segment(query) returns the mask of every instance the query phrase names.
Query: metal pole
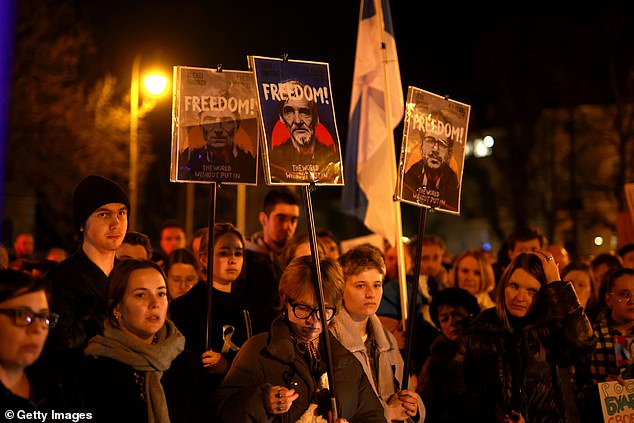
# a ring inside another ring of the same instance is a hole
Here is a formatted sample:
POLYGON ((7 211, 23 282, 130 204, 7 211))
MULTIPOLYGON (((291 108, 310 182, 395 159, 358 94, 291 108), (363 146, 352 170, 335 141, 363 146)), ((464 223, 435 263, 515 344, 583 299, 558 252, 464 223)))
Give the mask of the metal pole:
POLYGON ((212 325, 212 313, 213 273, 214 251, 215 238, 214 235, 214 229, 216 217, 216 200, 217 186, 215 182, 210 183, 210 198, 208 218, 208 235, 207 258, 207 312, 205 338, 205 349, 209 351, 211 339, 210 333, 212 325))
POLYGON ((194 226, 195 197, 195 184, 187 183, 185 191, 186 200, 185 207, 185 231, 189 240, 191 238, 195 229, 194 226))
POLYGON ((425 230, 427 212, 427 208, 420 207, 419 213, 418 232, 418 244, 415 259, 413 280, 409 298, 409 313, 407 321, 407 332, 406 349, 404 365, 402 389, 408 389, 409 373, 410 361, 414 331, 414 320, 415 322, 418 288, 418 283, 420 276, 420 265, 422 257, 422 242, 425 230))
POLYGON ((333 421, 338 418, 338 414, 334 381, 332 351, 329 336, 328 322, 325 319, 325 304, 321 274, 320 260, 318 251, 311 197, 310 192, 315 189, 314 183, 303 186, 303 194, 308 227, 309 241, 314 265, 313 270, 315 277, 314 282, 318 300, 322 327, 321 335, 326 355, 326 368, 328 380, 328 384, 331 395, 331 405, 333 416, 333 421))
POLYGON ((130 131, 129 154, 130 163, 129 168, 129 190, 130 204, 128 228, 130 231, 134 231, 136 227, 136 221, 138 206, 138 187, 137 183, 138 167, 138 127, 139 87, 139 76, 140 56, 136 55, 133 61, 131 75, 130 102, 130 131))
POLYGON ((238 185, 236 191, 236 226, 243 234, 246 233, 246 185, 238 185))

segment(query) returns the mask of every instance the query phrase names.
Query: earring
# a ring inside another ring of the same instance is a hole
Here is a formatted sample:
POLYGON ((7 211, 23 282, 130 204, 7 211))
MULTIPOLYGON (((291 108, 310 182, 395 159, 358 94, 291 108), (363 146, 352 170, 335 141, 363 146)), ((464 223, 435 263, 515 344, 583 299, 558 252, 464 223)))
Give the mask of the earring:
POLYGON ((116 320, 119 320, 121 317, 121 313, 119 312, 114 312, 114 316, 116 320))

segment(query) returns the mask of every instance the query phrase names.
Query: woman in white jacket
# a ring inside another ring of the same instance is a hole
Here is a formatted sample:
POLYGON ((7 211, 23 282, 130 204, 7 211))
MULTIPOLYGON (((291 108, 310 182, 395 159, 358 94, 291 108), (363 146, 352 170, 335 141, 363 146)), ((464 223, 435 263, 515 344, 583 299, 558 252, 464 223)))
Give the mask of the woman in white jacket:
POLYGON ((385 266, 381 252, 376 247, 365 244, 348 251, 339 258, 344 274, 345 283, 342 308, 335 317, 330 329, 335 337, 360 361, 366 374, 383 405, 387 422, 398 421, 423 422, 425 417, 425 409, 421 399, 413 390, 402 389, 403 361, 395 337, 383 327, 375 313, 379 306, 382 296, 382 285, 385 274, 385 266))

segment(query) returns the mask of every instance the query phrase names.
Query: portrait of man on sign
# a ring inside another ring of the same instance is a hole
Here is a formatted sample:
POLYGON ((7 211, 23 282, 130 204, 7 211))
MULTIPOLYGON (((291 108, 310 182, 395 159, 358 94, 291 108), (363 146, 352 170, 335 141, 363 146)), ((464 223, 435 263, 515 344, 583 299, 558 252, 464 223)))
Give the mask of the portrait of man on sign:
POLYGON ((215 69, 175 66, 174 71, 175 94, 173 100, 173 117, 170 168, 170 181, 176 182, 238 184, 257 185, 257 165, 259 134, 259 115, 254 81, 252 72, 225 70, 221 72, 215 69))
POLYGON ((255 157, 235 142, 235 138, 240 126, 240 115, 225 108, 224 110, 207 110, 199 113, 199 125, 205 144, 197 148, 188 147, 181 154, 180 161, 180 179, 187 179, 202 174, 218 175, 211 178, 219 180, 227 179, 231 180, 254 179, 256 170, 255 157))
POLYGON ((452 153, 455 141, 451 123, 442 112, 438 112, 427 115, 419 127, 414 129, 413 133, 418 139, 420 151, 419 159, 409 166, 406 171, 403 182, 403 196, 411 196, 417 201, 431 207, 440 207, 450 211, 457 211, 460 191, 459 180, 456 172, 451 165, 452 153))
POLYGON ((297 81, 290 81, 283 84, 287 87, 286 93, 277 104, 279 119, 273 130, 270 154, 271 172, 271 177, 284 180, 291 175, 291 179, 301 179, 305 181, 326 181, 331 183, 336 182, 341 172, 340 156, 335 143, 332 137, 320 122, 316 102, 304 95, 304 85, 297 81))

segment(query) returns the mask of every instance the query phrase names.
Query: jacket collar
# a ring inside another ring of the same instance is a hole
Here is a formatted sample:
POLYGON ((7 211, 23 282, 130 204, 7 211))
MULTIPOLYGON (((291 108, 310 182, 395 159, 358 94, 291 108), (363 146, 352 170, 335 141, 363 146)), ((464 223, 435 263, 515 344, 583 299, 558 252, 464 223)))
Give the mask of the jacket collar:
POLYGON ((289 326, 283 318, 280 316, 275 319, 271 325, 271 329, 268 336, 266 349, 274 356, 287 363, 293 363, 296 358, 295 350, 289 326))
MULTIPOLYGON (((365 344, 356 329, 356 324, 348 312, 345 307, 341 307, 334 320, 331 330, 346 349, 352 352, 365 351, 365 344)), ((382 324, 376 315, 371 315, 368 320, 367 327, 368 332, 371 332, 374 337, 378 351, 383 352, 389 350, 393 347, 385 334, 382 324)))

